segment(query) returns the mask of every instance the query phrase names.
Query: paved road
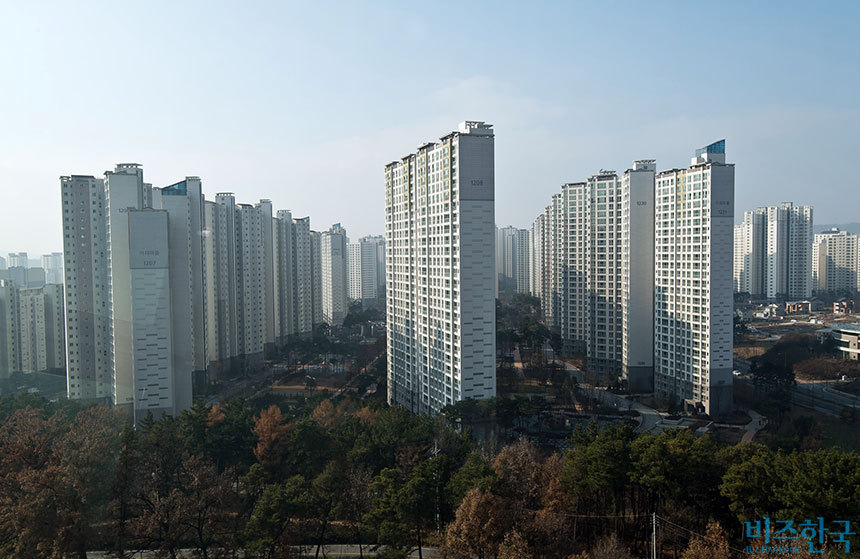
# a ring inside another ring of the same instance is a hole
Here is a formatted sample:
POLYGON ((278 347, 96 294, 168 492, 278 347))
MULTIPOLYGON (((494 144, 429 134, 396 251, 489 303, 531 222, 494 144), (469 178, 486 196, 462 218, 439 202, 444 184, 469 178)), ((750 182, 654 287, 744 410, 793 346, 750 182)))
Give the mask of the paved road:
POLYGON ((820 381, 813 382, 797 383, 793 396, 793 400, 796 404, 813 409, 832 416, 840 416, 844 408, 856 407, 860 409, 860 398, 838 392, 834 387, 841 381, 820 381))
POLYGON ((741 441, 752 441, 756 434, 767 425, 767 419, 763 416, 753 410, 750 410, 746 413, 751 417, 751 421, 744 427, 745 431, 741 441))
MULTIPOLYGON (((638 412, 640 417, 640 423, 636 430, 643 432, 648 432, 654 429, 663 416, 656 410, 638 402, 626 398, 608 391, 602 388, 594 387, 595 396, 602 401, 615 405, 621 411, 629 409, 638 412)), ((583 382, 584 379, 583 372, 576 367, 564 362, 565 369, 571 374, 576 377, 578 383, 583 387, 591 387, 583 382)))

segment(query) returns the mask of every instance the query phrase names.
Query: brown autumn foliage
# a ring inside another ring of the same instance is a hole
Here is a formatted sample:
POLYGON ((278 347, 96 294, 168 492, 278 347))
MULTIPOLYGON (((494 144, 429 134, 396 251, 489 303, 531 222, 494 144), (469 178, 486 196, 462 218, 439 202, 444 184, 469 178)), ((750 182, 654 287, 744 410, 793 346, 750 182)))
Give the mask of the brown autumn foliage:
POLYGON ((626 545, 619 540, 614 533, 604 537, 585 555, 584 559, 634 559, 626 545))
POLYGON ((475 556, 482 558, 495 556, 498 552, 499 544, 504 536, 511 528, 513 521, 503 499, 487 491, 472 489, 466 495, 456 513, 455 519, 449 526, 445 541, 445 550, 455 559, 470 559, 475 556))
POLYGON ((293 424, 286 421, 280 409, 274 404, 267 409, 261 411, 260 416, 255 419, 253 430, 258 442, 254 450, 254 456, 265 469, 270 472, 278 470, 283 466, 288 450, 288 436, 293 424))
POLYGON ((348 400, 343 401, 335 407, 329 398, 321 402, 314 410, 311 414, 311 419, 315 421, 319 426, 328 432, 332 432, 337 426, 341 424, 352 411, 351 406, 348 400))
POLYGON ((499 494, 512 500, 512 504, 519 509, 525 508, 532 509, 538 509, 541 492, 541 477, 540 458, 536 448, 526 438, 522 437, 513 444, 504 447, 494 460, 493 467, 499 479, 499 494))
POLYGON ((356 412, 355 416, 359 421, 362 425, 367 426, 373 424, 379 416, 379 412, 371 409, 368 407, 364 407, 356 412))
POLYGON ((516 529, 506 535, 501 545, 499 546, 498 559, 532 559, 532 555, 529 551, 528 544, 520 533, 516 529))
POLYGON ((6 421, 0 433, 0 522, 0 531, 15 540, 10 551, 23 555, 36 551, 42 556, 61 557, 71 553, 84 554, 96 536, 94 525, 106 512, 106 501, 110 491, 119 438, 123 423, 122 412, 98 406, 78 412, 73 422, 68 423, 64 414, 60 411, 45 419, 42 411, 28 408, 15 411, 6 421))
POLYGON ((729 545, 728 534, 718 522, 710 522, 707 527, 705 536, 695 536, 690 542, 683 554, 681 559, 731 559, 732 555, 729 545))
POLYGON ((808 380, 828 380, 839 379, 842 375, 855 376, 860 374, 860 361, 844 360, 840 358, 828 357, 818 357, 811 359, 807 359, 799 362, 794 365, 794 372, 799 379, 808 380))

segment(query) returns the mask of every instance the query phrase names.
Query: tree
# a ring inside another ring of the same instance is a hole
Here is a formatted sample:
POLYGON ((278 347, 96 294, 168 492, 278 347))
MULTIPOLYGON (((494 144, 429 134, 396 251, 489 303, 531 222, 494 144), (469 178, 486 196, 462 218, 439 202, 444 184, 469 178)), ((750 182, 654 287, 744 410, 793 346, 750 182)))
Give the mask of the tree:
POLYGON ((73 554, 84 558, 94 539, 97 525, 105 520, 123 423, 123 413, 98 406, 79 410, 70 423, 64 412, 58 412, 46 419, 41 411, 27 407, 13 412, 0 428, 0 543, 0 550, 9 555, 22 556, 37 552, 43 555, 63 556, 73 554))
POLYGON ((618 538, 615 534, 611 534, 602 538, 589 552, 587 556, 588 559, 634 559, 629 550, 618 538))
POLYGON ((571 494, 579 498, 581 504, 588 510, 600 510, 601 503, 612 504, 613 508, 604 512, 622 513, 624 506, 624 498, 631 473, 631 447, 634 437, 632 429, 626 425, 600 430, 592 422, 588 431, 580 430, 573 439, 580 441, 565 455, 565 462, 561 475, 562 487, 571 494))
POLYGON ((477 452, 471 452, 463 464, 451 478, 446 487, 449 505, 455 509, 459 506, 466 494, 472 489, 489 490, 498 479, 492 466, 477 452))
POLYGON ((732 555, 729 545, 728 535, 719 523, 711 521, 708 525, 705 536, 697 536, 693 537, 682 555, 681 559, 731 559, 732 555))
POLYGON ((372 506, 370 491, 370 486, 373 480, 373 475, 369 468, 360 466, 352 465, 347 472, 346 485, 343 495, 340 512, 343 518, 352 523, 355 529, 355 541, 359 546, 359 555, 363 558, 362 537, 362 520, 366 514, 370 512, 372 506))
POLYGON ((273 404, 269 408, 262 411, 259 417, 255 419, 253 431, 257 438, 257 444, 254 450, 254 456, 264 469, 274 478, 278 478, 283 472, 288 452, 289 434, 295 425, 287 422, 279 407, 273 404))
POLYGON ((501 545, 499 546, 498 559, 531 559, 532 555, 529 551, 527 543, 520 533, 516 529, 506 535, 501 545))
POLYGON ((265 486, 244 528, 242 539, 246 549, 260 557, 267 559, 293 558, 292 546, 298 544, 302 537, 299 519, 307 514, 311 506, 311 501, 305 479, 301 476, 294 476, 282 484, 272 484, 265 486))
POLYGON ((38 553, 46 556, 55 552, 54 541, 58 533, 57 527, 63 523, 63 517, 57 506, 56 480, 59 476, 59 469, 53 447, 62 435, 62 418, 58 413, 46 419, 39 410, 28 407, 13 411, 0 427, 0 523, 0 551, 7 556, 25 556, 38 553))
POLYGON ((493 468, 498 478, 495 490, 498 495, 509 500, 515 511, 537 508, 539 504, 541 481, 540 459, 536 449, 525 437, 520 437, 514 444, 504 447, 493 462, 493 468))
POLYGON ((496 556, 502 537, 509 532, 513 524, 513 519, 503 500, 489 492, 478 489, 473 489, 466 494, 456 513, 455 520, 449 525, 445 540, 445 550, 457 559, 470 559, 476 556, 480 559, 496 556))
POLYGON ((203 559, 208 559, 213 548, 225 550, 232 546, 232 536, 238 529, 235 515, 238 507, 238 499, 233 487, 232 472, 218 472, 214 464, 208 457, 198 454, 184 456, 182 463, 181 511, 178 521, 186 527, 192 541, 203 559))
POLYGON ((312 491, 315 517, 320 520, 320 529, 317 546, 316 557, 319 553, 322 546, 325 542, 325 534, 332 511, 339 503, 346 489, 346 465, 342 460, 337 458, 328 462, 323 470, 312 484, 312 491))
POLYGON ((56 492, 60 497, 58 506, 63 518, 55 546, 68 552, 74 552, 83 558, 97 536, 95 527, 108 516, 108 508, 120 447, 125 415, 121 410, 110 409, 102 405, 78 412, 69 430, 55 444, 55 459, 58 466, 56 492))

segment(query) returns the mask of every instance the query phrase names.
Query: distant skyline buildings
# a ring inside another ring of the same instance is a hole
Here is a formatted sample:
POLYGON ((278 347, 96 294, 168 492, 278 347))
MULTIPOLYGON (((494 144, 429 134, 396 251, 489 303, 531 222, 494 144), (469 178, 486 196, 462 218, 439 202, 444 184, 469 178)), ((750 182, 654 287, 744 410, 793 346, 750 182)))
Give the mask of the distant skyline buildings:
POLYGON ((384 236, 364 236, 357 241, 349 243, 347 247, 348 277, 348 296, 351 301, 358 301, 367 307, 385 307, 385 243, 384 236))
POLYGON ((513 226, 501 227, 496 226, 496 270, 498 278, 497 292, 502 291, 510 291, 524 294, 529 292, 530 270, 530 235, 528 229, 519 229, 513 226))
POLYGON ((860 289, 860 237, 835 228, 830 230, 815 234, 812 247, 812 269, 813 291, 820 292, 856 291, 860 289))
POLYGON ((743 223, 734 226, 733 239, 734 252, 733 263, 733 287, 735 292, 744 292, 758 297, 801 299, 810 297, 813 290, 813 207, 806 205, 795 205, 789 201, 778 205, 763 207, 744 212, 743 223))

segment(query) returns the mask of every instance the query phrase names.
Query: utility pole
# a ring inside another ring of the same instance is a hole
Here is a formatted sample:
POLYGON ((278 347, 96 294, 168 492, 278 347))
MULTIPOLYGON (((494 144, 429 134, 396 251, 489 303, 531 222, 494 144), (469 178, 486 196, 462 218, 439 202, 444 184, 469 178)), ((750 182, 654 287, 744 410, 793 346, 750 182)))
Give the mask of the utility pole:
POLYGON ((652 513, 652 559, 657 559, 656 546, 656 513, 652 513))

